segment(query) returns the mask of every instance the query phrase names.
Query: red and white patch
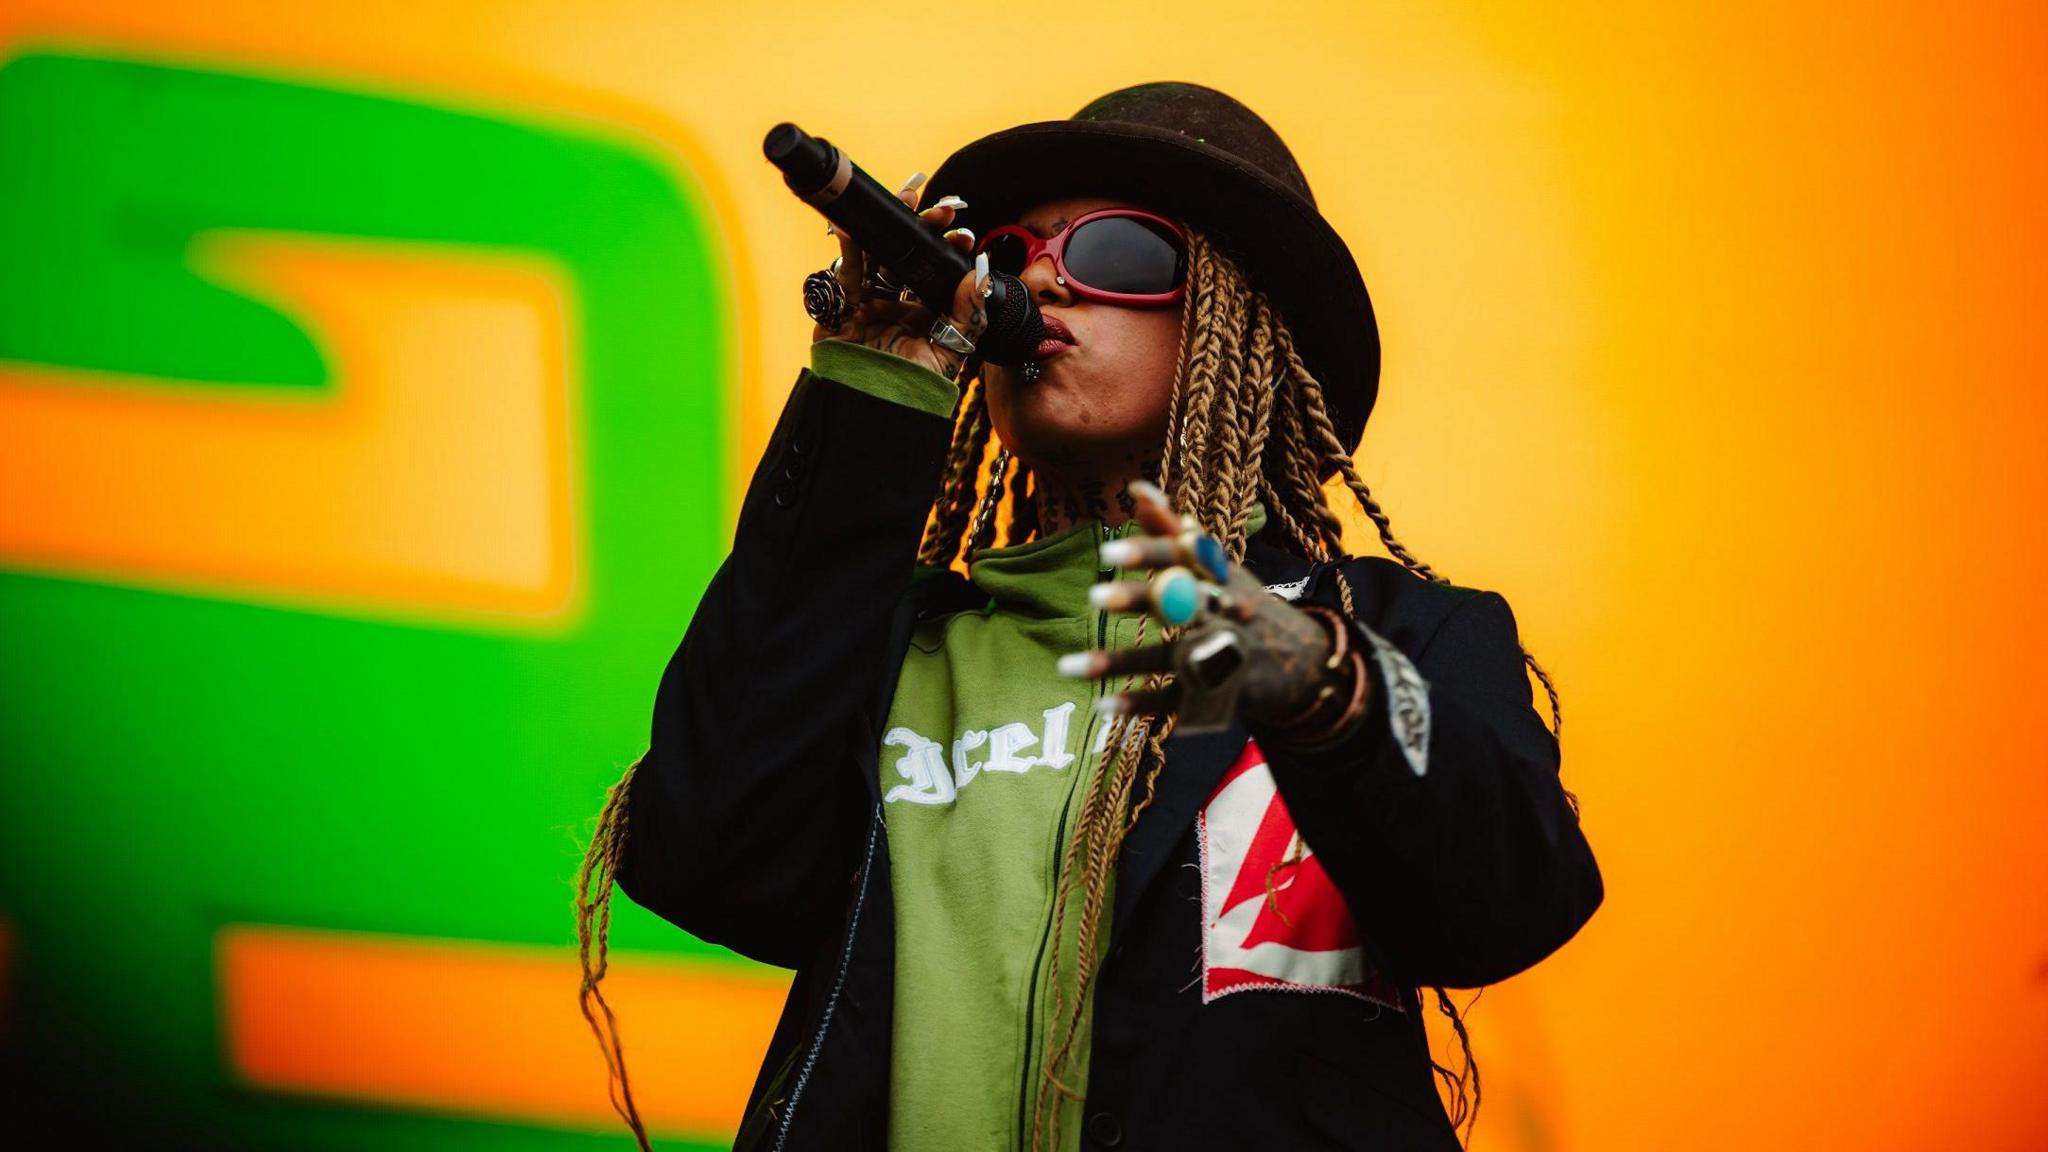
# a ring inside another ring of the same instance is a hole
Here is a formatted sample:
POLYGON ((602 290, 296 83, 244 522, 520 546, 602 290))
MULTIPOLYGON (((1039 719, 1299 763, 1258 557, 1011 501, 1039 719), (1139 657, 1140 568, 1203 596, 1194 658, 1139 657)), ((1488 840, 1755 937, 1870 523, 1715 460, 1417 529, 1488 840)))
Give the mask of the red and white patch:
POLYGON ((1300 838, 1259 747, 1251 741, 1218 786, 1196 822, 1203 884, 1203 962, 1204 1002, 1247 990, 1340 993, 1403 1011, 1398 989, 1369 968, 1349 908, 1314 854, 1300 838))

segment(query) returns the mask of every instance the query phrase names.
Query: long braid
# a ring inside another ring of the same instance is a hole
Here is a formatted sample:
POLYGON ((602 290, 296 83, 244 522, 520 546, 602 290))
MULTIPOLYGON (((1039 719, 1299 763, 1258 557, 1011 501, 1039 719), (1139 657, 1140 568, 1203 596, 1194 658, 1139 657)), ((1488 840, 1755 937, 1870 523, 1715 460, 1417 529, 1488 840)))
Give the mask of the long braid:
MULTIPOLYGON (((1118 790, 1112 782, 1121 777, 1132 749, 1145 743, 1151 723, 1148 717, 1121 716, 1112 721, 1101 755, 1084 787, 1083 805, 1062 855, 1052 917, 1049 982, 1051 989, 1046 1050, 1040 1073, 1044 1082, 1033 1109, 1031 1152, 1057 1147, 1062 1105, 1053 1098, 1080 1100, 1086 1093, 1063 1082, 1062 1071, 1081 1032, 1079 1021, 1088 1006, 1086 991, 1092 972, 1095 929, 1087 912, 1092 903, 1099 910, 1099 901, 1092 901, 1096 862, 1104 853, 1103 817, 1111 809, 1101 802, 1105 792, 1118 790), (1071 1013, 1067 1012, 1063 977, 1067 909, 1077 887, 1082 892, 1083 918, 1077 950, 1077 993, 1071 1013)), ((1146 680, 1154 688, 1162 679, 1155 675, 1146 680)))
POLYGON ((1194 358, 1195 336, 1198 329, 1197 294, 1193 289, 1191 273, 1189 290, 1183 293, 1182 323, 1174 378, 1169 395, 1166 450, 1162 454, 1159 485, 1170 494, 1176 491, 1179 477, 1178 465, 1185 450, 1175 451, 1174 445, 1184 445, 1189 367, 1194 358))
POLYGON ((1322 498, 1322 488, 1315 482, 1316 466, 1296 400, 1298 391, 1291 375, 1283 373, 1276 389, 1274 439, 1262 469, 1262 485, 1269 515, 1279 524, 1288 541, 1299 555, 1314 562, 1328 562, 1341 552, 1341 524, 1322 498))
POLYGON ((1235 491, 1229 500, 1230 518, 1226 525, 1225 546, 1233 555, 1240 554, 1245 546, 1248 521, 1253 505, 1262 498, 1267 484, 1263 462, 1271 431, 1272 415, 1277 390, 1272 379, 1273 370, 1272 310, 1262 294, 1255 299, 1255 320, 1247 347, 1244 377, 1245 387, 1250 391, 1249 440, 1235 476, 1235 491))
POLYGON ((1006 449, 999 448, 988 468, 988 481, 985 493, 976 505, 966 544, 968 556, 993 546, 997 531, 997 514, 1004 498, 1006 474, 1012 458, 1006 449))
POLYGON ((579 991, 579 1009, 597 1039, 607 1067, 609 1101, 631 1131, 642 1152, 652 1152, 649 1140, 631 1091, 616 1017, 599 986, 608 970, 608 939, 612 892, 627 833, 626 815, 631 787, 645 755, 635 760, 609 789, 594 832, 574 882, 574 908, 582 979, 579 991))
MULTIPOLYGON (((1058 1147, 1062 1108, 1054 1097, 1079 1101, 1086 1093, 1066 1083, 1062 1074, 1078 1043, 1084 1043, 1089 1031, 1082 1025, 1090 1006, 1089 992, 1099 964, 1100 918, 1121 845, 1153 797, 1153 786, 1164 763, 1163 746, 1177 720, 1170 715, 1156 721, 1152 717, 1122 716, 1113 721, 1100 759, 1085 786, 1083 805, 1063 856, 1054 910, 1049 979, 1052 991, 1046 1052, 1041 1071, 1044 1087, 1034 1107, 1031 1152, 1058 1147), (1079 891, 1082 905, 1076 943, 1076 993, 1071 1007, 1067 1006, 1062 976, 1065 966, 1063 945, 1069 896, 1079 891), (1136 804, 1130 803, 1140 766, 1150 764, 1143 777, 1144 792, 1136 804)), ((1166 682, 1163 673, 1146 675, 1142 686, 1126 682, 1124 689, 1158 690, 1166 682)), ((1143 644, 1149 620, 1140 619, 1134 644, 1143 644)), ((1166 629, 1161 641, 1170 640, 1175 632, 1166 629)))
MULTIPOLYGON (((1447 1017, 1464 1053, 1464 1068, 1457 1074, 1431 1057, 1433 1071, 1452 1088, 1453 1105, 1449 1119, 1454 1131, 1464 1127, 1462 1142, 1468 1146, 1476 1121, 1481 1094, 1479 1069, 1472 1057, 1468 1030, 1464 1019, 1443 987, 1433 988, 1439 1010, 1447 1017), (1465 1089, 1469 1078, 1471 1094, 1468 1108, 1465 1089)), ((1478 1001, 1476 994, 1466 1010, 1478 1001)))
MULTIPOLYGON (((1299 377, 1303 397, 1307 402, 1309 420, 1327 452, 1327 460, 1334 464, 1365 512, 1372 520, 1391 555, 1416 574, 1432 582, 1449 583, 1447 579, 1409 552, 1394 536, 1387 516, 1357 472, 1350 453, 1345 449, 1329 415, 1321 386, 1308 371, 1295 350, 1291 334, 1283 323, 1279 328, 1280 345, 1291 374, 1299 377)), ((1553 681, 1524 645, 1521 649, 1525 664, 1533 671, 1545 688, 1551 705, 1553 736, 1561 738, 1561 705, 1553 681)), ((1577 797, 1567 790, 1566 794, 1576 816, 1578 810, 1577 797)))
MULTIPOLYGON (((1063 860, 1053 922, 1052 973, 1053 1000, 1043 1082, 1032 1124, 1031 1148, 1057 1147, 1062 1099, 1077 1099, 1083 1094, 1065 1082, 1063 1072, 1077 1044, 1085 1041, 1084 1019, 1099 958, 1100 918, 1122 843, 1151 799, 1175 718, 1168 716, 1155 723, 1150 717, 1120 717, 1111 728, 1105 750, 1089 781, 1063 860), (1062 981, 1065 919, 1070 894, 1081 894, 1074 1001, 1068 1006, 1062 981), (1143 768, 1143 790, 1135 805, 1131 801, 1143 768)), ((1244 370, 1240 348, 1249 295, 1242 281, 1198 231, 1190 236, 1192 333, 1184 324, 1182 346, 1186 354, 1170 401, 1169 435, 1160 470, 1178 507, 1192 511, 1210 532, 1225 539, 1240 521, 1234 504, 1240 487, 1258 491, 1257 466, 1248 467, 1243 412, 1261 407, 1242 393, 1264 382, 1244 370), (1233 414, 1228 421, 1217 418, 1219 409, 1233 414)), ((1143 644, 1149 618, 1141 618, 1135 644, 1143 644)), ((1155 674, 1146 678, 1145 688, 1160 688, 1164 676, 1155 674)), ((1242 531, 1231 554, 1242 559, 1242 531)))
POLYGON ((1161 473, 1173 477, 1173 486, 1165 488, 1176 508, 1201 515, 1208 477, 1205 473, 1216 389, 1222 324, 1212 322, 1218 307, 1219 280, 1225 274, 1217 262, 1198 258, 1194 249, 1207 247, 1190 236, 1192 266, 1188 280, 1188 292, 1193 296, 1197 323, 1186 340, 1193 353, 1181 382, 1186 394, 1182 402, 1182 419, 1175 443, 1168 445, 1161 473))
POLYGON ((963 487, 960 482, 975 426, 980 420, 979 409, 983 401, 977 379, 966 382, 950 440, 946 460, 942 466, 940 487, 919 548, 919 562, 924 565, 943 562, 936 557, 944 545, 945 527, 948 516, 963 487))
POLYGON ((1284 497, 1283 504, 1289 505, 1303 519, 1312 522, 1320 542, 1314 555, 1327 555, 1342 552, 1343 522, 1325 500, 1320 477, 1323 447, 1310 441, 1299 376, 1291 369, 1280 377, 1282 394, 1276 401, 1276 410, 1281 416, 1282 441, 1268 457, 1268 472, 1276 477, 1274 485, 1284 497))
MULTIPOLYGON (((1032 1120, 1031 1149, 1058 1147, 1063 1099, 1078 1099, 1084 1094, 1064 1081, 1064 1069, 1087 1031, 1082 1027, 1094 975, 1101 913, 1121 844, 1135 822, 1130 798, 1142 765, 1149 762, 1145 794, 1134 808, 1148 807, 1163 757, 1163 742, 1173 723, 1170 716, 1156 726, 1150 717, 1126 716, 1113 720, 1102 754, 1085 786, 1082 804, 1064 852, 1054 906, 1049 980, 1053 991, 1042 1081, 1032 1120), (1069 1006, 1064 989, 1064 947, 1069 899, 1078 891, 1082 905, 1076 939, 1075 998, 1069 1006)), ((1177 507, 1193 512, 1211 530, 1221 528, 1213 511, 1214 474, 1208 463, 1212 431, 1222 427, 1213 418, 1227 338, 1223 325, 1207 321, 1233 292, 1218 266, 1199 257, 1208 247, 1199 234, 1191 236, 1192 270, 1184 299, 1181 350, 1169 403, 1167 445, 1159 468, 1162 482, 1177 507)), ((1163 675, 1147 676, 1145 686, 1154 690, 1164 683, 1163 675)), ((1142 644, 1150 621, 1141 618, 1135 643, 1142 644)))
POLYGON ((1303 556, 1312 559, 1323 559, 1321 538, 1293 516, 1281 494, 1267 477, 1262 485, 1260 497, 1265 504, 1272 519, 1279 524, 1287 540, 1295 546, 1303 556))
POLYGON ((1390 553, 1406 567, 1426 580, 1447 582, 1405 548, 1393 535, 1389 520, 1357 473, 1350 454, 1336 431, 1328 411, 1322 387, 1308 371, 1295 349, 1291 334, 1283 324, 1279 334, 1281 352, 1291 373, 1298 381, 1301 396, 1306 403, 1309 426, 1319 441, 1324 460, 1336 467, 1375 524, 1390 553))
MULTIPOLYGON (((1213 397, 1205 422, 1211 433, 1205 458, 1194 464, 1205 472, 1204 499, 1191 509, 1205 528, 1220 538, 1230 537, 1238 514, 1235 500, 1249 437, 1245 410, 1249 405, 1243 391, 1249 380, 1244 349, 1250 294, 1245 281, 1218 262, 1214 263, 1215 322, 1207 327, 1216 334, 1212 342, 1215 358, 1213 397)), ((1206 237, 1196 243, 1208 248, 1206 237)))
POLYGON ((976 483, 992 430, 987 409, 985 385, 978 373, 963 394, 954 434, 946 462, 943 484, 919 555, 920 564, 948 566, 958 555, 980 497, 976 483))

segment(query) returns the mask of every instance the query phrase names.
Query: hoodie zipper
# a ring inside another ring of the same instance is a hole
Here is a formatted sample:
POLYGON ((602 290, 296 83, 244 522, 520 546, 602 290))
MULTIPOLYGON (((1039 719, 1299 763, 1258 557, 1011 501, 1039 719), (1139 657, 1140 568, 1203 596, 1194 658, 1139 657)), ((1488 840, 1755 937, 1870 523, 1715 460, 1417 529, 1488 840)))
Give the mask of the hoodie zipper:
MULTIPOLYGON (((1075 788, 1081 787, 1090 763, 1101 718, 1093 706, 1102 693, 1103 680, 1091 681, 1088 698, 1087 722, 1084 726, 1068 794, 1060 807, 1050 862, 1052 879, 1051 896, 1027 995, 1025 1021, 1025 1065, 1018 1106, 1018 1148, 1022 1147, 1031 1122, 1033 1088, 1042 1074, 1040 1068, 1046 1054, 1038 1046, 1038 993, 1053 932, 1053 911, 1058 905, 1058 894, 1062 879, 1060 866, 1067 840, 1068 812, 1075 788)), ((1109 612, 1099 609, 1095 611, 1095 648, 1107 648, 1109 612)), ((1114 577, 1114 571, 1100 567, 1100 545, 1108 539, 1108 528, 1100 523, 1095 527, 1098 583, 1114 577)))

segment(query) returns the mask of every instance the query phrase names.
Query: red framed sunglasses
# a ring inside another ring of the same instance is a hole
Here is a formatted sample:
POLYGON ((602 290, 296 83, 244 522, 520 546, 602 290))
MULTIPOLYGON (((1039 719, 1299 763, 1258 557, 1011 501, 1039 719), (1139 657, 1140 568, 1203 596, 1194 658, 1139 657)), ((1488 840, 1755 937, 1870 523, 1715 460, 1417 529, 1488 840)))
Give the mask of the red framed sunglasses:
POLYGON ((987 252, 991 270, 1019 277, 1041 254, 1050 254, 1057 274, 1078 299, 1135 307, 1156 307, 1180 302, 1186 288, 1187 234, 1175 220, 1141 209, 1113 207, 1082 213, 1055 235, 1043 241, 1023 226, 1008 223, 991 231, 974 247, 977 253, 987 252))

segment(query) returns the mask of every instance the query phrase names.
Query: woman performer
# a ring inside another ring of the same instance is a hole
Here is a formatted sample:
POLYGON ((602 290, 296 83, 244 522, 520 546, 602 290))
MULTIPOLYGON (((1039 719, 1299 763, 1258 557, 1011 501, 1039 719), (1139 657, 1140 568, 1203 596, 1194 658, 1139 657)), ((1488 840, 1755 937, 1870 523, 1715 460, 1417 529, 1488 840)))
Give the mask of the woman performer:
POLYGON ((1277 133, 1237 100, 1198 85, 1155 82, 1106 94, 1068 120, 1023 125, 968 144, 932 177, 920 217, 977 260, 945 316, 900 294, 844 235, 833 269, 806 282, 816 341, 747 492, 735 541, 658 686, 650 748, 612 790, 579 882, 585 1011, 605 1042, 619 1108, 644 1143, 610 1012, 598 994, 610 884, 695 936, 797 973, 734 1147, 954 1152, 985 1149, 1454 1148, 1479 1099, 1468 1038, 1443 989, 1481 987, 1527 969, 1571 938, 1603 899, 1601 876, 1559 775, 1558 698, 1500 594, 1452 585, 1399 544, 1351 459, 1378 390, 1378 334, 1360 272, 1277 133), (1046 319, 1047 342, 1014 370, 972 356, 991 270, 1019 276, 1046 319), (1324 484, 1339 476, 1395 558, 1347 557, 1324 484), (1431 1059, 1420 989, 1432 988, 1465 1048, 1458 1072, 1431 1059), (1549 692, 1552 729, 1533 708, 1527 669, 1549 692))

